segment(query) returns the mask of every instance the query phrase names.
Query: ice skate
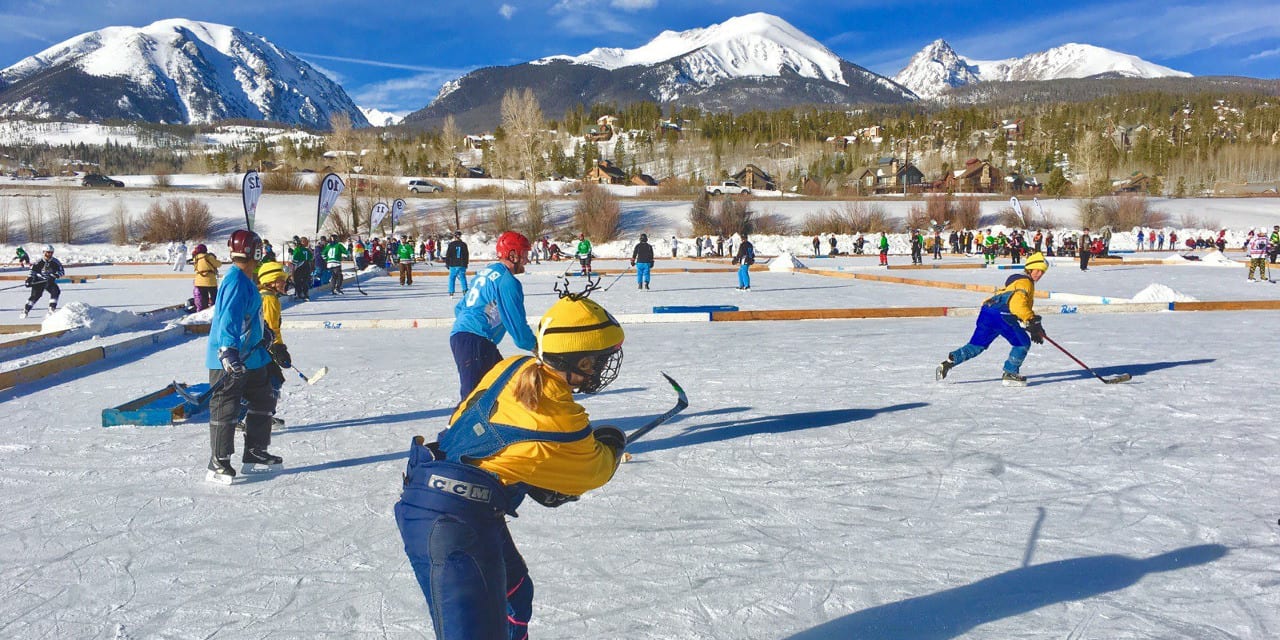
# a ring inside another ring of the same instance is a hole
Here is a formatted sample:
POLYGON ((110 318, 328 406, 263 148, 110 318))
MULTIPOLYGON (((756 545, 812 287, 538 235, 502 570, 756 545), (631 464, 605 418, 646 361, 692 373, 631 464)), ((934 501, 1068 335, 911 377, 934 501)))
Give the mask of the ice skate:
POLYGON ((227 485, 232 485, 237 474, 235 469, 230 464, 229 458, 211 458, 208 466, 208 470, 206 476, 206 481, 227 485))
POLYGON ((262 449, 246 449, 242 459, 243 465, 241 471, 243 473, 254 473, 275 472, 282 469, 283 459, 264 450, 262 449))
POLYGON ((1025 376, 1015 373, 1005 372, 1002 377, 1002 384, 1007 387, 1025 387, 1027 383, 1025 376))
POLYGON ((936 371, 936 379, 940 381, 946 378, 951 368, 953 368, 956 364, 949 354, 947 360, 941 362, 936 371))

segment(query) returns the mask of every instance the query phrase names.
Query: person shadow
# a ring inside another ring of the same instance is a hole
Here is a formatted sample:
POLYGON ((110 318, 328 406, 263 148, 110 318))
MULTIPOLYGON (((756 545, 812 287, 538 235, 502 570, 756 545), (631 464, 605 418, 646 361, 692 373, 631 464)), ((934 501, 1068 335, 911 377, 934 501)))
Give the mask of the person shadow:
POLYGON ((1217 543, 1184 547, 1145 559, 1113 554, 1076 558, 1021 567, 963 586, 867 609, 833 620, 791 636, 788 640, 943 640, 958 637, 983 624, 1018 615, 1061 602, 1081 600, 1132 586, 1149 574, 1188 568, 1215 561, 1227 555, 1228 548, 1217 543))
POLYGON ((808 429, 832 426, 870 419, 878 414, 915 409, 925 407, 929 403, 913 402, 877 408, 852 408, 762 416, 752 419, 723 421, 691 426, 681 433, 663 438, 640 440, 627 446, 627 451, 634 454, 694 445, 768 433, 784 433, 808 429))

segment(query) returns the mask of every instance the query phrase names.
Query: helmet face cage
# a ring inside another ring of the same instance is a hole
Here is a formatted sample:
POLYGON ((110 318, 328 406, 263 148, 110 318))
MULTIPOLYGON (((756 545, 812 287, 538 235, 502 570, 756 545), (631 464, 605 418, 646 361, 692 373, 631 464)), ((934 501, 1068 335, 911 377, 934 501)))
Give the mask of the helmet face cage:
POLYGON ((565 354, 547 354, 543 360, 557 369, 580 376, 586 380, 576 387, 577 392, 591 394, 598 393, 618 378, 623 357, 623 351, 620 345, 613 349, 601 352, 585 352, 565 354), (585 370, 580 366, 584 358, 592 359, 592 371, 585 370))

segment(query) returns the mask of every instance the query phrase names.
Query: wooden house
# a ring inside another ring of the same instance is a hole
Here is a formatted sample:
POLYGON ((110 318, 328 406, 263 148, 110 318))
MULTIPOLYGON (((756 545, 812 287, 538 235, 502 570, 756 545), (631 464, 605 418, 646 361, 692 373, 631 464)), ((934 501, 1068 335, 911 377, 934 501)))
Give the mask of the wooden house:
POLYGON ((757 166, 753 164, 747 164, 743 169, 730 177, 739 185, 745 187, 753 191, 777 191, 777 186, 776 182, 772 177, 757 166))
POLYGON ((646 174, 638 174, 630 177, 627 183, 633 186, 658 186, 658 181, 646 174))
POLYGON ((610 160, 600 160, 592 169, 588 171, 584 177, 584 181, 593 182, 599 184, 626 184, 628 178, 625 172, 615 166, 610 160))
POLYGON ((1127 193, 1146 193, 1149 191, 1152 179, 1141 172, 1135 172, 1128 177, 1118 180, 1112 181, 1112 193, 1116 195, 1127 193))
POLYGON ((937 185, 938 190, 955 193, 997 193, 1004 187, 1003 173, 988 161, 971 158, 966 161, 964 167, 947 173, 937 185))
POLYGON ((903 163, 895 157, 881 157, 875 166, 867 167, 855 173, 857 192, 863 195, 901 192, 905 189, 909 191, 920 191, 924 184, 924 174, 911 162, 903 163))

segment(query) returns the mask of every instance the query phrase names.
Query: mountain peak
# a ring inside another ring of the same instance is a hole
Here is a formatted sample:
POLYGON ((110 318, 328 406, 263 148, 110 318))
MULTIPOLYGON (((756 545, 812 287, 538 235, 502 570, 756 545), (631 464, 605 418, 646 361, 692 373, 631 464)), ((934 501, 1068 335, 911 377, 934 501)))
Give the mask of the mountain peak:
POLYGON ((262 37, 226 25, 176 18, 160 20, 142 27, 113 26, 77 35, 0 71, 0 115, 20 115, 44 117, 118 118, 170 123, 203 123, 232 118, 261 119, 325 129, 332 114, 347 113, 358 126, 367 121, 341 88, 305 62, 262 37))
POLYGON ((893 79, 925 98, 936 98, 948 89, 978 82, 999 81, 1029 81, 1087 77, 1102 74, 1141 78, 1171 77, 1191 77, 1186 73, 1161 66, 1131 55, 1088 44, 1069 43, 1022 57, 988 61, 970 59, 959 55, 941 38, 923 47, 893 79))

